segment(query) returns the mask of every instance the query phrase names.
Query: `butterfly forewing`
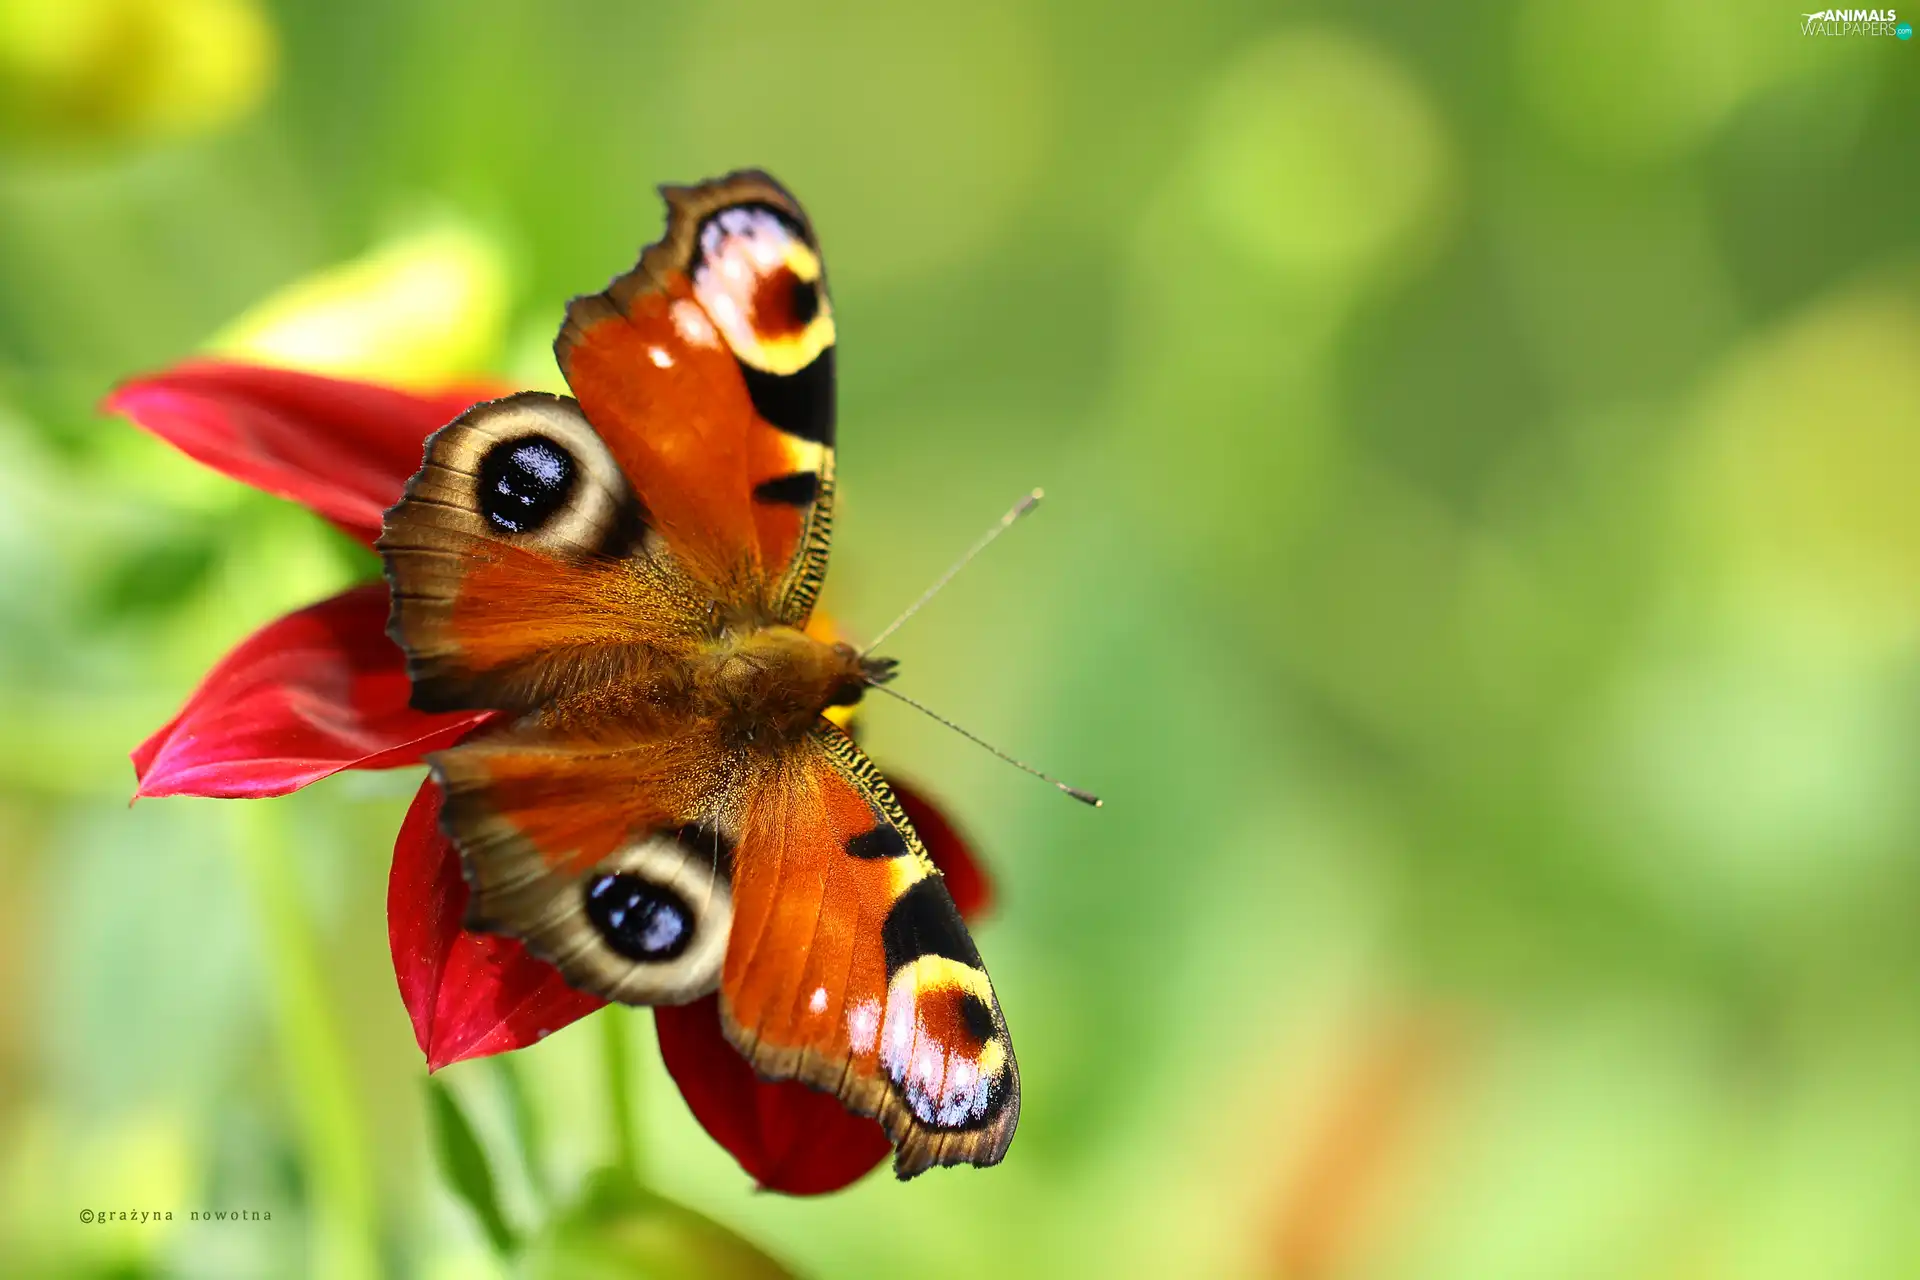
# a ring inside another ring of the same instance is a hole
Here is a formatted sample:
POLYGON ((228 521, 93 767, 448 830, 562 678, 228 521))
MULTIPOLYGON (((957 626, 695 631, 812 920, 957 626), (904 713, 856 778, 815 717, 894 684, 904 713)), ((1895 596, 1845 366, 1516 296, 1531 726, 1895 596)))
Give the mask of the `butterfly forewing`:
POLYGON ((826 569, 833 498, 835 405, 834 320, 818 245, 799 203, 764 173, 744 172, 695 188, 665 188, 670 220, 666 236, 603 292, 573 300, 556 346, 556 358, 589 418, 600 426, 659 529, 693 574, 717 596, 774 620, 802 626, 810 612, 826 569))

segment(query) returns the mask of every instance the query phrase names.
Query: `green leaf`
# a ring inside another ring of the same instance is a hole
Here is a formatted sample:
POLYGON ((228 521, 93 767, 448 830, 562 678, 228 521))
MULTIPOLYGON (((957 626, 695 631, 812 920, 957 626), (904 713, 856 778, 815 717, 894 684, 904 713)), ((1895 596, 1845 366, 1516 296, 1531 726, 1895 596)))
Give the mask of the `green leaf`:
POLYGON ((539 1112, 514 1054, 497 1054, 487 1059, 504 1095, 520 1157, 530 1188, 542 1202, 551 1198, 551 1191, 544 1160, 544 1149, 539 1112))
POLYGON ((482 1145, 457 1100, 441 1081, 429 1078, 426 1083, 430 1099, 435 1143, 442 1170, 449 1184, 474 1213, 496 1251, 505 1256, 516 1248, 514 1234, 506 1221, 498 1201, 493 1175, 482 1145))
POLYGON ((527 1246, 522 1273, 531 1280, 707 1280, 789 1280, 793 1273, 747 1240, 704 1215, 648 1191, 616 1167, 589 1176, 576 1203, 558 1217, 527 1246))
POLYGON ((93 590, 88 617, 95 622, 141 621, 167 613, 206 582, 217 565, 219 549, 212 529, 198 526, 136 548, 123 559, 107 568, 93 590))

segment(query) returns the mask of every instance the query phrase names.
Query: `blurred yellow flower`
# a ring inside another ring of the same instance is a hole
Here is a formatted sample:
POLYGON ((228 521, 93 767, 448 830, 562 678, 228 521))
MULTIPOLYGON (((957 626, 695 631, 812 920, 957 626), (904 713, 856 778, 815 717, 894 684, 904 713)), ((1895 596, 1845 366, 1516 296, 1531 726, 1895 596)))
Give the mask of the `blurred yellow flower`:
POLYGON ((273 81, 278 53, 276 36, 257 0, 11 0, 0 7, 0 127, 17 136, 56 139, 82 137, 105 139, 180 136, 215 128, 241 117, 258 104, 273 81))
POLYGON ((497 353, 503 338, 509 292, 506 256, 496 240, 465 224, 448 221, 392 239, 359 258, 296 281, 244 313, 210 342, 212 354, 419 389, 486 368, 497 353))

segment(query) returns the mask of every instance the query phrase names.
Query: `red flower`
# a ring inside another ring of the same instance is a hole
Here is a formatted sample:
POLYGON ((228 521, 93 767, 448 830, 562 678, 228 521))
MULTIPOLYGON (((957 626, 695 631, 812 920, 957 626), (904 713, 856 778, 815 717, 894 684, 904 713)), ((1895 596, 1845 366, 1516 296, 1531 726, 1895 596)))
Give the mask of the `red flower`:
MULTIPOLYGON (((487 720, 491 713, 428 714, 412 710, 402 652, 386 637, 387 588, 368 583, 277 620, 251 635, 216 665, 175 718, 132 752, 140 795, 255 797, 285 794, 342 769, 417 765, 428 752, 450 745, 487 720)), ((302 503, 366 544, 420 462, 425 437, 477 400, 505 393, 501 388, 476 386, 429 395, 256 366, 200 361, 122 386, 104 404, 225 474, 302 503)), ((429 1068, 523 1047, 599 1008, 603 1000, 574 990, 516 940, 462 929, 467 893, 456 853, 438 829, 439 792, 424 782, 397 835, 388 893, 389 936, 398 985, 429 1068)), ((698 1120, 762 1186, 796 1195, 836 1190, 865 1175, 891 1148, 877 1122, 848 1113, 834 1097, 795 1083, 762 1081, 723 1038, 715 998, 655 1011, 662 1055, 698 1120)), ((964 915, 985 908, 989 885, 960 837, 938 810, 908 787, 895 786, 964 915)))

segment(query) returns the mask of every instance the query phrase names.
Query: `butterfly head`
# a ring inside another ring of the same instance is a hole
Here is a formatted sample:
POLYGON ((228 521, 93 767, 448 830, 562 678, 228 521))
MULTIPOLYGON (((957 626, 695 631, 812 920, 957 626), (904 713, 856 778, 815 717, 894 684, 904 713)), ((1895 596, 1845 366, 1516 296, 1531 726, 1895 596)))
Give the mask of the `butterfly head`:
POLYGON ((850 707, 860 702, 867 688, 888 683, 896 673, 898 665, 897 659, 868 657, 849 644, 842 642, 833 645, 836 657, 843 665, 844 675, 830 692, 827 707, 850 707))
MULTIPOLYGON (((855 663, 860 677, 859 688, 886 684, 895 677, 898 667, 898 660, 893 658, 866 656, 847 644, 841 643, 835 648, 846 651, 855 663)), ((860 693, 856 692, 850 701, 857 701, 860 693)))
POLYGON ((897 667, 895 659, 867 657, 848 643, 826 643, 791 627, 775 625, 721 635, 710 647, 698 681, 697 695, 704 704, 701 710, 741 743, 780 744, 806 735, 829 707, 857 704, 867 688, 891 680, 897 667))

